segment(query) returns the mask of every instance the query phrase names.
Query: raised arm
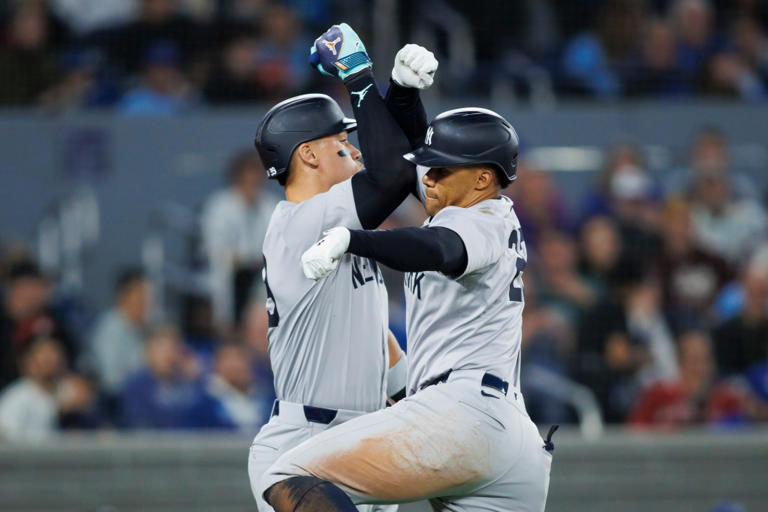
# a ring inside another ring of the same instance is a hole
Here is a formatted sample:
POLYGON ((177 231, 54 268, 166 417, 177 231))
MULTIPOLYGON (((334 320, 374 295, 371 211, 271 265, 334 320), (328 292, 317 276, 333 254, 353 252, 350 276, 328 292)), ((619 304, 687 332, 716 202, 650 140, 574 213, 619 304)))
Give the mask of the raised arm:
POLYGON ((352 188, 359 219, 364 229, 373 229, 382 223, 402 202, 415 186, 416 178, 415 166, 404 159, 402 155, 410 150, 408 139, 390 114, 380 96, 371 72, 367 69, 344 82, 350 93, 354 115, 358 123, 358 139, 365 166, 364 170, 351 178, 352 188))
POLYGON ((424 48, 413 44, 407 44, 396 54, 389 87, 385 98, 385 102, 388 110, 408 139, 412 150, 418 147, 423 140, 428 124, 425 110, 419 94, 420 90, 428 88, 432 84, 438 63, 433 54, 424 48))
POLYGON ((389 112, 395 120, 400 128, 408 139, 411 150, 417 148, 422 143, 427 129, 428 123, 425 110, 418 89, 411 88, 400 85, 393 80, 391 80, 385 99, 386 106, 389 112))
POLYGON ((379 94, 371 70, 371 62, 360 39, 347 24, 334 25, 315 41, 310 59, 322 73, 342 78, 350 94, 352 106, 358 125, 358 138, 366 169, 352 177, 351 181, 356 208, 361 225, 367 229, 375 228, 392 213, 415 187, 416 175, 414 166, 403 159, 402 155, 411 150, 411 143, 379 94))

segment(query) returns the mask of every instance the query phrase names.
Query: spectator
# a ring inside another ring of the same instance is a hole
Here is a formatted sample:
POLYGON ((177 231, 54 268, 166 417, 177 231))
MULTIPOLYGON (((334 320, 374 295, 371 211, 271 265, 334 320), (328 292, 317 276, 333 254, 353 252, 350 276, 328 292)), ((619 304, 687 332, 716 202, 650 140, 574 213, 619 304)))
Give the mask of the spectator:
POLYGON ((754 103, 760 103, 768 99, 768 90, 759 75, 737 54, 722 51, 712 55, 705 64, 702 71, 699 86, 699 91, 702 95, 735 98, 739 98, 754 103))
POLYGON ((53 11, 71 27, 76 33, 83 35, 101 29, 130 21, 137 15, 137 0, 50 0, 53 11))
POLYGON ((224 46, 204 90, 206 98, 213 104, 254 102, 265 98, 267 91, 263 90, 257 76, 261 72, 257 56, 259 41, 255 33, 248 31, 233 35, 224 46))
POLYGON ((538 168, 530 162, 523 160, 520 164, 517 179, 514 186, 508 188, 505 192, 515 201, 515 210, 520 220, 523 231, 523 236, 530 251, 537 246, 540 234, 546 231, 554 230, 568 232, 570 227, 565 203, 549 173, 538 168))
POLYGON ((604 164, 599 174, 595 187, 588 191, 582 206, 581 218, 582 222, 593 216, 613 216, 611 192, 611 181, 613 177, 619 170, 628 169, 645 169, 645 163, 640 148, 629 142, 623 142, 611 148, 607 153, 604 159, 604 164))
POLYGON ((766 213, 758 202, 747 198, 737 199, 734 195, 725 169, 721 167, 702 167, 696 170, 694 178, 692 201, 693 223, 695 234, 702 247, 734 263, 747 255, 759 242, 765 234, 766 226, 766 213))
POLYGON ((186 294, 181 298, 181 310, 180 314, 182 331, 185 344, 190 348, 201 363, 205 372, 210 371, 213 366, 213 358, 218 340, 215 330, 212 307, 208 294, 186 294))
POLYGON ((621 240, 617 225, 608 217, 597 216, 592 218, 582 225, 580 233, 580 248, 579 271, 595 295, 596 299, 602 299, 608 291, 608 279, 616 264, 622 250, 621 240))
POLYGON ((748 414, 753 421, 764 422, 768 422, 768 360, 756 364, 750 367, 745 376, 746 383, 750 392, 748 396, 748 414))
MULTIPOLYGON (((768 82, 768 34, 766 34, 766 27, 761 27, 755 18, 743 15, 736 19, 733 23, 731 29, 732 37, 735 50, 746 66, 748 66, 760 79, 764 87, 768 82)), ((768 12, 768 6, 765 11, 768 12)))
POLYGON ((731 168, 728 143, 723 133, 716 126, 704 126, 695 133, 690 149, 688 168, 675 171, 666 179, 665 188, 668 196, 681 196, 690 197, 694 191, 695 177, 700 173, 706 173, 713 169, 721 169, 727 177, 731 189, 736 197, 740 199, 747 198, 757 199, 758 195, 758 188, 748 176, 735 172, 731 168))
POLYGON ((535 284, 529 273, 524 275, 525 287, 525 307, 523 315, 521 347, 523 351, 522 386, 526 401, 526 408, 535 422, 572 422, 574 418, 568 404, 562 400, 562 396, 553 391, 547 378, 552 376, 570 378, 570 364, 575 344, 572 325, 557 310, 541 306, 538 302, 538 296, 535 284))
POLYGON ((35 264, 28 261, 21 261, 12 265, 8 274, 4 304, 0 314, 0 388, 18 377, 22 355, 33 340, 38 337, 53 337, 61 342, 68 362, 72 364, 75 360, 79 348, 77 340, 71 335, 63 322, 50 306, 50 289, 48 281, 35 264))
POLYGON ((623 76, 631 67, 637 52, 637 42, 641 40, 640 33, 642 26, 642 12, 639 2, 631 0, 610 0, 604 4, 603 8, 596 21, 596 31, 579 35, 569 42, 564 51, 562 67, 571 92, 580 92, 604 99, 617 98, 624 92, 623 76))
POLYGON ((72 422, 75 416, 85 414, 92 407, 93 395, 89 384, 81 377, 65 375, 65 360, 60 344, 52 338, 40 338, 30 344, 23 358, 23 376, 8 387, 0 396, 0 439, 31 442, 40 441, 52 436, 63 422, 72 422))
POLYGON ((227 344, 220 347, 215 355, 214 372, 208 379, 207 386, 208 393, 220 402, 228 418, 240 431, 253 434, 268 420, 267 414, 272 404, 271 400, 262 401, 258 390, 254 386, 253 368, 250 355, 245 347, 235 344, 227 344))
POLYGON ((96 325, 90 340, 89 354, 93 371, 98 379, 109 413, 117 413, 117 400, 127 377, 135 372, 142 366, 144 359, 143 341, 149 318, 149 313, 152 309, 152 298, 151 283, 142 270, 129 268, 120 273, 115 284, 115 303, 112 308, 102 314, 96 325))
POLYGON ((243 23, 254 24, 258 22, 264 14, 265 10, 269 4, 269 0, 219 0, 217 3, 217 17, 224 20, 228 20, 243 23))
POLYGON ((622 240, 622 246, 628 250, 637 251, 639 256, 649 261, 655 261, 661 249, 661 239, 659 235, 659 224, 658 211, 653 191, 653 182, 645 170, 634 167, 622 167, 612 174, 609 185, 610 201, 610 207, 618 224, 622 240))
POLYGON ((675 377, 677 371, 672 337, 662 314, 658 286, 648 273, 647 262, 640 259, 635 255, 625 255, 616 265, 611 275, 611 294, 586 315, 579 327, 578 348, 575 364, 579 379, 594 391, 602 407, 607 422, 622 422, 638 391, 644 383, 660 378, 665 379, 675 377))
POLYGON ((178 52, 175 46, 170 43, 158 43, 148 49, 144 62, 144 68, 140 85, 128 92, 118 105, 119 111, 125 115, 169 116, 183 113, 191 108, 194 103, 193 93, 179 66, 180 62, 178 52))
POLYGON ((768 270, 762 265, 752 264, 747 267, 741 279, 744 292, 744 304, 743 311, 738 315, 723 323, 714 330, 713 336, 715 343, 717 358, 721 372, 726 375, 739 374, 745 373, 751 365, 763 362, 768 359, 768 280, 768 270))
POLYGON ((210 267, 210 283, 215 320, 220 327, 229 328, 239 323, 243 309, 250 299, 256 278, 260 273, 263 263, 262 246, 268 222, 276 203, 269 193, 264 192, 265 171, 257 154, 252 149, 237 154, 230 163, 228 172, 229 186, 211 196, 205 204, 201 221, 204 246, 210 267))
POLYGON ((200 54, 209 45, 206 31, 196 23, 178 11, 178 0, 138 0, 138 15, 136 19, 95 32, 85 40, 87 45, 102 48, 108 56, 110 63, 116 64, 119 70, 127 74, 137 73, 144 65, 151 49, 161 43, 169 44, 176 48, 176 64, 187 69, 191 68, 200 54))
POLYGON ((670 98, 689 94, 691 85, 685 80, 677 66, 677 48, 674 34, 670 25, 665 20, 652 20, 646 24, 640 60, 634 77, 626 83, 628 95, 638 95, 670 98))
POLYGON ((684 200, 672 200, 666 204, 662 226, 664 248, 658 263, 658 270, 661 279, 665 308, 675 327, 692 326, 700 324, 709 325, 712 316, 710 310, 719 292, 733 278, 733 272, 725 260, 699 247, 694 237, 690 208, 684 200))
POLYGON ((539 302, 542 306, 556 310, 570 322, 576 324, 582 312, 591 308, 596 300, 596 293, 580 275, 577 271, 576 248, 574 243, 566 234, 550 231, 541 236, 535 260, 536 264, 535 271, 532 275, 536 282, 535 286, 539 302))
POLYGON ((676 66, 687 83, 692 87, 694 79, 714 52, 716 48, 716 41, 713 35, 712 12, 710 4, 705 0, 678 0, 670 7, 670 17, 672 26, 674 30, 677 43, 677 59, 676 66))
POLYGON ((99 58, 95 52, 87 50, 72 50, 64 54, 61 59, 63 75, 60 81, 53 88, 48 90, 41 98, 42 105, 46 110, 56 112, 109 106, 116 102, 119 96, 117 85, 102 77, 99 68, 99 58))
POLYGON ((730 384, 716 382, 716 370, 710 340, 704 331, 689 331, 680 337, 678 344, 679 378, 655 383, 646 390, 634 406, 628 420, 631 425, 637 427, 654 427, 672 429, 695 424, 728 422, 743 420, 745 413, 745 394, 730 384))
POLYGON ((156 331, 146 340, 146 366, 127 379, 123 388, 121 401, 123 426, 130 428, 161 429, 233 428, 232 424, 219 403, 206 392, 204 384, 199 377, 199 368, 195 359, 189 357, 175 329, 166 327, 156 331))
POLYGON ((719 27, 726 27, 735 20, 742 18, 748 18, 756 21, 764 26, 768 26, 768 4, 762 0, 713 0, 717 11, 717 22, 719 27))
POLYGON ((284 5, 275 3, 268 6, 261 20, 261 40, 256 52, 257 70, 256 78, 259 88, 266 93, 271 101, 279 101, 286 97, 303 91, 309 84, 311 68, 307 64, 307 49, 312 45, 312 40, 306 37, 302 32, 303 27, 296 11, 284 5))
POLYGON ((38 101, 42 93, 55 83, 59 73, 55 58, 48 48, 50 24, 45 11, 39 2, 26 2, 16 2, 11 9, 11 14, 4 28, 7 44, 0 49, 0 86, 0 104, 13 105, 32 104, 38 101))

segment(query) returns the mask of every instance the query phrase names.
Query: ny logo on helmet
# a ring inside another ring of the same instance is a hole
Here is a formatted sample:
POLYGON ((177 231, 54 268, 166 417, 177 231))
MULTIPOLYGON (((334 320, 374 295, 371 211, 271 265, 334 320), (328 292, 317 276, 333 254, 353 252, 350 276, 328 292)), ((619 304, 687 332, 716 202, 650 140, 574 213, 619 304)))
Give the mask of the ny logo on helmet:
POLYGON ((337 37, 336 39, 332 41, 322 40, 323 44, 330 49, 334 56, 337 55, 336 44, 337 44, 341 41, 341 37, 337 37))
POLYGON ((430 126, 427 131, 426 133, 425 140, 425 145, 431 145, 432 141, 432 137, 434 132, 434 128, 430 126))
POLYGON ((273 177, 277 175, 277 169, 273 166, 269 168, 267 172, 269 177, 273 177))

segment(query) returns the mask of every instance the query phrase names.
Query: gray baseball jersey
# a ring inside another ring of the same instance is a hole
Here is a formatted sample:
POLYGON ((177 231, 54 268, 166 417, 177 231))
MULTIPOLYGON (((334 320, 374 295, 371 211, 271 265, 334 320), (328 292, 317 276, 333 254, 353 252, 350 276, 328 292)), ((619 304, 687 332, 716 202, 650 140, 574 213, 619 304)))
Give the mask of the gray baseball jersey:
POLYGON ((350 179, 334 186, 328 191, 300 203, 281 201, 274 210, 264 241, 265 269, 264 275, 267 288, 268 331, 269 353, 274 374, 276 395, 281 400, 320 407, 370 412, 384 407, 386 386, 388 315, 387 293, 381 273, 375 261, 347 254, 342 259, 336 271, 327 278, 314 282, 302 275, 301 254, 322 236, 323 231, 339 225, 360 230, 350 179))
POLYGON ((463 274, 454 280, 434 271, 406 274, 407 327, 409 346, 409 396, 388 408, 366 414, 324 431, 283 454, 266 472, 259 483, 262 489, 291 476, 309 475, 328 480, 343 489, 355 503, 396 503, 428 498, 434 510, 470 511, 509 510, 524 512, 544 512, 548 490, 552 458, 526 410, 519 388, 520 341, 523 304, 522 273, 527 255, 511 200, 503 197, 481 202, 469 208, 446 207, 424 224, 448 228, 459 234, 467 250, 467 266, 463 274), (506 393, 483 384, 487 371, 508 380, 513 387, 506 393), (419 390, 421 385, 448 370, 453 370, 446 382, 419 390))
POLYGON ((438 272, 407 273, 405 277, 407 337, 409 344, 409 366, 408 389, 411 394, 427 381, 448 370, 487 370, 519 387, 522 312, 523 308, 522 274, 527 258, 519 221, 513 209, 512 201, 503 196, 498 199, 485 200, 469 208, 445 207, 423 225, 449 228, 460 236, 467 250, 468 262, 464 273, 454 280, 438 272))

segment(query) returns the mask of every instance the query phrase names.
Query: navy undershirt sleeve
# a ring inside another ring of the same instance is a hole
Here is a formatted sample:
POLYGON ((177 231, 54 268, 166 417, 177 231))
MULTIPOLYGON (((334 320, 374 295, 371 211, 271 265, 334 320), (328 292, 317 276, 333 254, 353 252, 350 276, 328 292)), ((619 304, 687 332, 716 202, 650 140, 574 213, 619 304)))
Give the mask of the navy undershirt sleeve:
POLYGON ((468 256, 463 241, 457 233, 445 227, 409 227, 389 230, 366 231, 362 230, 350 230, 350 243, 347 252, 361 256, 372 258, 393 269, 404 272, 437 271, 452 277, 456 277, 462 275, 467 266, 468 256))
POLYGON ((351 94, 352 105, 355 117, 358 123, 357 134, 366 169, 353 176, 351 181, 354 199, 359 220, 364 229, 373 229, 379 226, 402 202, 415 187, 416 175, 414 165, 404 159, 402 155, 410 150, 409 141, 381 98, 371 72, 367 71, 356 74, 344 83, 351 94))
POLYGON ((390 79, 390 84, 385 99, 385 103, 388 110, 409 141, 411 150, 419 147, 423 142, 428 126, 427 118, 425 109, 421 100, 420 94, 418 89, 400 86, 394 80, 390 79))

